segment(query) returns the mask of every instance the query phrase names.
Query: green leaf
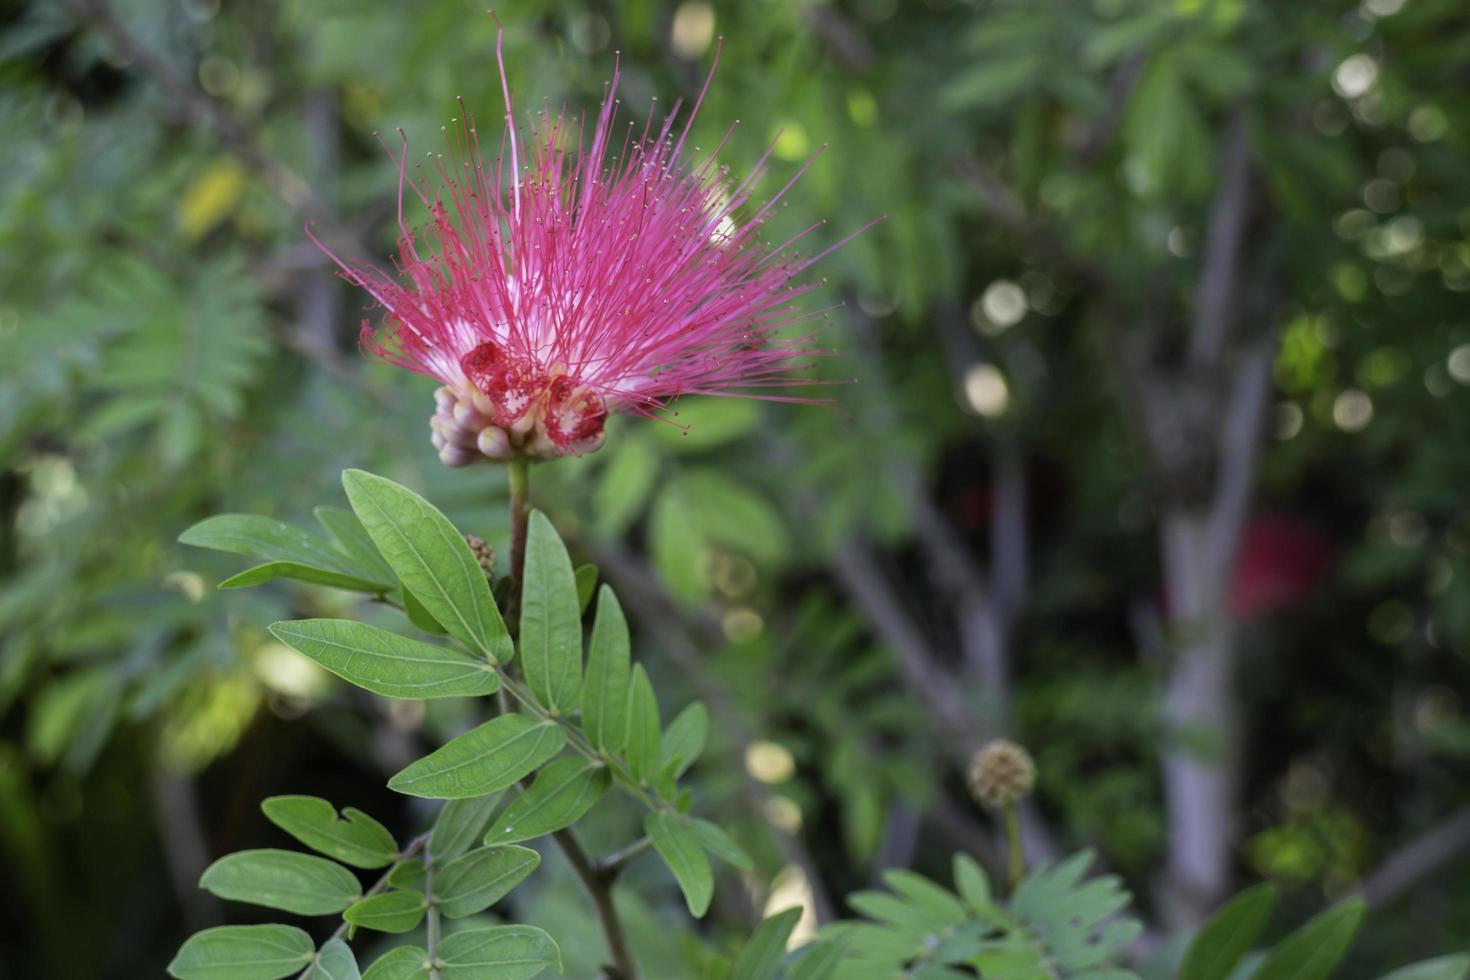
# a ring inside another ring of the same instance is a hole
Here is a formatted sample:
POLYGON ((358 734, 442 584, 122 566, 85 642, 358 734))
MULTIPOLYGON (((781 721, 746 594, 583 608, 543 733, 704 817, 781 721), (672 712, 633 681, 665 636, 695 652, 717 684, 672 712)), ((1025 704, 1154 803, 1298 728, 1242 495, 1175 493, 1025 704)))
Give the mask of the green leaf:
POLYGON ((626 751, 629 766, 634 776, 645 783, 654 779, 659 774, 661 755, 660 724, 657 701, 650 681, 641 664, 635 664, 628 690, 627 723, 628 729, 626 751))
POLYGON ((579 608, 579 614, 585 614, 597 587, 599 573, 596 565, 585 563, 576 567, 574 572, 579 608))
POLYGON ((346 808, 341 819, 332 803, 320 798, 296 795, 271 797, 262 802, 261 809, 270 821, 303 844, 321 853, 355 867, 371 869, 387 866, 398 856, 398 846, 391 833, 380 823, 357 808, 346 808))
POLYGON ((170 975, 181 980, 278 980, 304 970, 317 949, 310 936, 301 929, 280 925, 216 926, 196 933, 185 942, 167 968, 170 975))
POLYGON ((391 567, 383 558, 363 526, 352 512, 338 507, 318 506, 312 513, 359 572, 375 581, 392 582, 397 578, 391 567))
POLYGON ((599 591, 597 612, 590 639, 583 700, 582 727, 593 745, 609 755, 619 754, 626 742, 630 644, 628 627, 616 595, 605 584, 599 591))
POLYGON ((920 911, 927 920, 937 928, 942 925, 957 926, 966 920, 968 913, 963 903, 953 894, 921 875, 904 869, 890 869, 881 875, 884 883, 907 902, 911 907, 920 911))
POLYGON ((312 619, 274 623, 269 629, 278 639, 343 679, 378 695, 407 699, 479 696, 497 691, 501 681, 490 663, 453 649, 431 645, 360 622, 337 619, 312 619))
POLYGON ((1400 968, 1384 976, 1381 980, 1463 980, 1470 972, 1470 954, 1454 954, 1424 961, 1400 968))
POLYGON ((663 733, 661 741, 661 757, 663 766, 674 764, 675 777, 681 776, 692 766, 702 753, 708 738, 710 726, 708 710, 702 703, 697 701, 691 703, 673 719, 663 733))
POLYGON ((601 474, 593 499, 598 533, 615 539, 623 534, 645 505, 659 473, 659 457, 652 444, 644 437, 629 432, 629 437, 618 442, 601 474))
POLYGON ((1040 54, 1024 50, 1008 52, 1006 56, 985 60, 957 73, 939 90, 939 106, 949 110, 960 110, 997 105, 1033 89, 1046 69, 1046 62, 1040 54))
POLYGON ((447 518, 422 497, 393 482, 360 470, 347 470, 342 478, 354 511, 379 550, 405 586, 449 633, 495 663, 507 663, 514 654, 512 643, 481 568, 464 539, 447 518))
POLYGON ((363 976, 363 980, 424 980, 428 975, 429 963, 427 951, 414 945, 395 948, 382 956, 367 969, 363 976))
POLYGON ((428 848, 429 855, 435 863, 442 866, 466 851, 478 841, 498 802, 500 793, 476 797, 449 800, 441 809, 433 826, 428 848))
POLYGON ((445 964, 441 972, 443 980, 527 980, 550 968, 561 971, 561 955, 556 943, 545 931, 530 926, 512 925, 459 931, 445 938, 438 948, 438 957, 445 964))
MULTIPOLYGON (((427 863, 421 859, 415 858, 401 862, 391 869, 388 875, 388 885, 398 889, 423 892, 426 888, 427 876, 427 863)), ((465 801, 450 801, 454 802, 467 802, 465 801)))
POLYGON ((713 871, 699 840, 683 816, 668 810, 658 810, 649 813, 645 818, 644 827, 660 857, 673 873, 683 893, 690 912, 698 919, 707 911, 713 892, 713 871))
POLYGON ((381 593, 393 588, 379 581, 367 580, 358 577, 299 563, 278 561, 259 565, 219 582, 218 589, 234 589, 252 587, 279 579, 289 579, 354 591, 370 593, 381 593))
POLYGON ((788 534, 778 511, 766 498, 750 488, 730 479, 722 472, 710 468, 685 472, 677 481, 700 529, 707 538, 733 550, 743 553, 763 564, 776 564, 789 552, 788 534))
POLYGON ((572 565, 564 545, 545 515, 538 511, 530 514, 526 551, 519 640, 521 661, 527 684, 543 705, 559 713, 567 714, 577 709, 581 691, 581 655, 582 633, 576 580, 572 565))
POLYGON ((475 849, 451 862, 435 875, 433 886, 433 899, 443 915, 449 918, 459 918, 477 913, 493 905, 518 885, 540 865, 540 855, 535 850, 516 846, 494 846, 475 849))
POLYGON ((671 420, 677 424, 657 426, 649 428, 667 447, 682 451, 701 451, 729 442, 750 432, 761 422, 761 406, 754 401, 729 398, 703 397, 681 399, 676 405, 671 420))
POLYGON ((323 540, 289 525, 259 515, 225 514, 205 519, 182 533, 178 541, 193 546, 264 559, 268 562, 221 582, 220 588, 248 587, 278 578, 291 578, 355 591, 378 592, 392 588, 392 576, 378 579, 365 578, 349 562, 345 556, 323 540))
POLYGON ((993 911, 991 892, 987 876, 981 867, 970 856, 963 854, 956 854, 953 863, 953 876, 957 891, 975 914, 984 917, 993 911))
POLYGON ((485 836, 485 844, 507 844, 541 837, 574 824, 604 795, 612 782, 606 766, 578 757, 569 757, 553 762, 538 773, 533 783, 499 815, 485 836))
POLYGON ((1253 975, 1252 980, 1324 980, 1345 954, 1360 924, 1365 911, 1365 904, 1359 897, 1342 902, 1314 917, 1276 946, 1253 975))
POLYGON ((806 947, 806 951, 790 970, 787 980, 830 980, 835 974, 843 953, 843 947, 835 942, 822 942, 806 947))
POLYGON ((307 977, 311 980, 361 980, 361 976, 354 956, 349 947, 340 939, 332 939, 323 946, 307 977))
POLYGON ((751 856, 742 848, 719 826, 707 820, 692 817, 689 822, 690 829, 707 852, 725 862, 741 870, 750 871, 754 865, 751 856))
POLYGON ((1270 916, 1276 900, 1276 888, 1271 883, 1263 883, 1241 892, 1218 910, 1201 929, 1189 946, 1181 965, 1178 980, 1225 980, 1245 953, 1253 947, 1270 916))
POLYGON ((786 950, 786 944, 802 914, 800 906, 783 911, 762 921, 733 962, 729 980, 772 980, 786 950))
POLYGON ((560 752, 567 739, 564 730, 552 722, 542 722, 517 713, 499 716, 456 738, 429 755, 411 764, 389 780, 388 787, 403 794, 435 799, 457 799, 482 796, 509 787, 560 752))
POLYGON ((348 908, 343 914, 343 918, 352 925, 387 933, 402 933, 415 929, 423 919, 426 911, 425 895, 416 890, 396 890, 367 897, 348 908))
POLYGON ((678 483, 669 483, 660 490, 653 503, 648 526, 648 550, 664 584, 679 600, 698 601, 706 595, 708 584, 702 560, 706 545, 704 534, 698 522, 693 506, 678 483))
POLYGON ((177 540, 186 545, 263 559, 274 562, 290 562, 350 574, 352 570, 346 566, 342 555, 320 538, 294 527, 264 516, 245 514, 225 514, 211 517, 197 523, 182 533, 177 540))
POLYGON ((222 898, 265 906, 305 915, 323 915, 341 912, 359 899, 361 889, 356 877, 342 866, 324 858, 276 849, 262 849, 238 852, 219 859, 207 868, 200 879, 200 886, 222 898))
POLYGON ((410 622, 419 630, 436 635, 444 635, 448 632, 438 623, 418 599, 413 595, 412 591, 400 585, 400 593, 403 599, 404 611, 410 622))

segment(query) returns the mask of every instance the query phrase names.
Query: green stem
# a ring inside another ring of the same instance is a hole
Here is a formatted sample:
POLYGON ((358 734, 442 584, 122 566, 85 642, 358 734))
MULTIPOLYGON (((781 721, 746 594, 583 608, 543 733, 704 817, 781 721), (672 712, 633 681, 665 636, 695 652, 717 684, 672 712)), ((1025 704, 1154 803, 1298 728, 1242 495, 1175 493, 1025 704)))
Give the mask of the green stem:
POLYGON ((604 874, 618 874, 629 863, 652 846, 651 838, 644 836, 633 843, 600 860, 595 866, 598 872, 604 874))
POLYGON ((507 619, 511 629, 518 632, 529 513, 529 461, 518 458, 509 462, 509 473, 511 533, 510 560, 511 591, 507 612, 507 619))
POLYGON ((436 954, 441 932, 440 914, 433 894, 434 874, 434 863, 432 857, 426 863, 425 889, 428 900, 426 914, 426 951, 429 964, 428 980, 440 980, 441 974, 436 954))
MULTIPOLYGON (((385 890, 394 871, 421 852, 425 850, 431 837, 431 832, 425 832, 414 839, 405 847, 377 881, 363 894, 364 900, 385 890)), ((344 919, 330 936, 321 945, 325 945, 330 942, 345 937, 351 925, 344 919)), ((297 980, 304 980, 311 975, 317 965, 314 959, 298 976, 297 980)))
MULTIPOLYGON (((551 835, 591 899, 619 980, 636 980, 637 972, 613 898, 612 890, 617 870, 602 871, 594 865, 568 827, 551 835)), ((507 623, 518 637, 529 513, 529 463, 523 459, 513 459, 509 464, 511 535, 509 574, 512 578, 507 623)), ((650 807, 657 806, 641 789, 621 761, 603 758, 582 734, 563 719, 546 711, 506 666, 496 667, 502 684, 499 694, 502 711, 509 710, 508 695, 517 701, 521 709, 539 718, 562 726, 572 747, 589 758, 603 763, 628 780, 624 787, 636 789, 636 794, 650 807)), ((437 974, 431 972, 429 980, 436 980, 437 974)))
POLYGON ((1025 865, 1020 819, 1016 805, 1013 803, 1006 806, 1004 810, 1004 822, 1009 854, 1009 871, 1008 876, 1009 890, 1014 891, 1023 877, 1025 865))

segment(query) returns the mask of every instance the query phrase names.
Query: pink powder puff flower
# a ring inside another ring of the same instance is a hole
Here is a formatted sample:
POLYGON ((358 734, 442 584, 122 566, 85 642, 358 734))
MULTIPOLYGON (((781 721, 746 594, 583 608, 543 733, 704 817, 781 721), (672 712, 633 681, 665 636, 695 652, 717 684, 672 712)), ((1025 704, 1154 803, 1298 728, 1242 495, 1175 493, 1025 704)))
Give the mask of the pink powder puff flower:
POLYGON ((820 223, 775 248, 755 237, 772 210, 812 160, 744 221, 738 217, 770 159, 774 141, 744 181, 734 183, 716 159, 734 127, 706 159, 685 163, 685 140, 714 74, 714 66, 681 132, 673 134, 677 103, 654 132, 653 118, 615 138, 617 63, 587 147, 582 126, 543 109, 527 137, 518 138, 501 48, 496 45, 505 105, 503 148, 509 150, 508 175, 499 157, 485 166, 473 117, 456 120, 448 162, 439 157, 437 189, 406 178, 407 139, 400 162, 398 276, 334 258, 348 280, 366 290, 384 311, 382 327, 363 323, 362 344, 377 357, 440 381, 431 435, 443 462, 457 467, 481 459, 548 458, 598 449, 609 411, 649 416, 684 394, 739 395, 775 400, 810 401, 760 391, 801 382, 796 373, 813 350, 775 335, 821 314, 791 305, 814 284, 793 284, 793 278, 821 257, 798 259, 790 248, 820 223), (410 187, 430 211, 426 226, 416 232, 403 222, 404 186, 410 187), (529 149, 530 166, 520 168, 521 146, 529 149))

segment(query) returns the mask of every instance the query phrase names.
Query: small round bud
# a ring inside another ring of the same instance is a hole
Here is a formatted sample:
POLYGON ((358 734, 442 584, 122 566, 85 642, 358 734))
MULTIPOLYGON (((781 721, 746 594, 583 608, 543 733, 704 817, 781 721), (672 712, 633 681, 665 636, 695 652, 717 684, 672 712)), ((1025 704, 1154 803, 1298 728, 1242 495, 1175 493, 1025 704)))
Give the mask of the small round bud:
POLYGON ((474 535, 465 535, 466 542, 488 581, 493 582, 495 577, 496 567, 496 556, 492 547, 481 537, 474 535))
POLYGON ((1011 741, 999 739, 984 745, 973 757, 969 771, 969 784, 972 795, 983 806, 993 809, 1002 809, 1013 805, 1030 794, 1035 785, 1036 769, 1034 761, 1025 748, 1011 741))

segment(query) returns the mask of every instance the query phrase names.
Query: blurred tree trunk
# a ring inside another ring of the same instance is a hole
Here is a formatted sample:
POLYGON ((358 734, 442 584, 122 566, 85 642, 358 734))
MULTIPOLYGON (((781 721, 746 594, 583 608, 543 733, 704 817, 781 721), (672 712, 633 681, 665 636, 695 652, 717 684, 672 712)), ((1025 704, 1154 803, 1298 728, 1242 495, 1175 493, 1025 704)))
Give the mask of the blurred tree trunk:
POLYGON ((1173 645, 1162 710, 1164 727, 1163 782, 1169 826, 1164 912, 1173 925, 1197 924, 1229 889, 1237 777, 1236 750, 1238 729, 1233 696, 1233 648, 1230 626, 1222 608, 1224 574, 1228 572, 1229 557, 1217 554, 1209 545, 1210 514, 1182 508, 1166 511, 1160 524, 1161 556, 1173 645))

